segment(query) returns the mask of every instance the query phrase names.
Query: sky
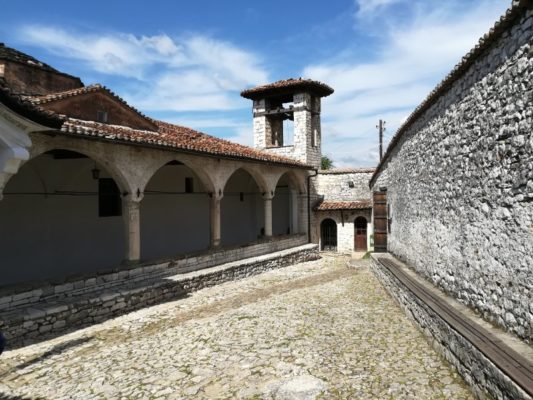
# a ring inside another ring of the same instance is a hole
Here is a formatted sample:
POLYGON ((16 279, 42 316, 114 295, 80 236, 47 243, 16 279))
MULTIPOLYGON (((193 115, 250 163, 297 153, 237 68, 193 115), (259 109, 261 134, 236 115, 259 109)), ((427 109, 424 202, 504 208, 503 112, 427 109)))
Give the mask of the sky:
POLYGON ((510 0, 359 0, 230 1, 210 0, 181 1, 157 0, 150 1, 94 0, 89 2, 65 1, 0 1, 0 42, 29 54, 61 71, 80 77, 85 84, 101 83, 149 116, 193 128, 209 134, 249 145, 253 144, 251 101, 241 98, 239 94, 243 89, 282 79, 303 77, 321 81, 334 88, 335 93, 322 101, 322 152, 333 160, 336 167, 377 165, 378 159, 378 135, 376 127, 380 118, 386 121, 385 145, 414 109, 491 27, 511 4, 510 0))

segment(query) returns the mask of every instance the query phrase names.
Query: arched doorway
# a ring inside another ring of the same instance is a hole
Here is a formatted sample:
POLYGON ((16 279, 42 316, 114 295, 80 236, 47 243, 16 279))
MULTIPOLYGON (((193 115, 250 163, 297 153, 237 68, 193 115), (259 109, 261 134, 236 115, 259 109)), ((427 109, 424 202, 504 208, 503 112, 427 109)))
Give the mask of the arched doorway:
POLYGON ((273 213, 272 223, 273 235, 283 235, 297 232, 298 228, 298 215, 297 194, 298 192, 289 174, 285 173, 278 181, 275 191, 275 195, 272 202, 272 209, 273 213))
POLYGON ((238 169, 231 176, 227 182, 224 189, 224 195, 221 202, 221 244, 226 245, 247 244, 255 241, 264 234, 264 202, 258 185, 250 173, 243 169, 238 169))
POLYGON ((360 216, 355 219, 354 226, 355 231, 354 240, 354 247, 355 251, 367 251, 367 222, 366 218, 360 216))
POLYGON ((141 257, 145 260, 173 257, 182 254, 203 250, 209 247, 210 228, 209 211, 209 199, 202 181, 194 171, 180 161, 174 160, 164 165, 152 176, 145 189, 140 211, 141 225, 141 257))
POLYGON ((4 197, 0 202, 0 253, 2 257, 2 264, 8 272, 1 277, 0 285, 43 280, 58 279, 77 274, 93 273, 99 270, 119 265, 124 257, 125 246, 121 191, 116 182, 103 166, 81 153, 59 149, 55 149, 42 154, 25 163, 9 181, 3 191, 4 197))
POLYGON ((337 225, 335 221, 329 218, 321 221, 321 250, 326 251, 337 251, 337 225))

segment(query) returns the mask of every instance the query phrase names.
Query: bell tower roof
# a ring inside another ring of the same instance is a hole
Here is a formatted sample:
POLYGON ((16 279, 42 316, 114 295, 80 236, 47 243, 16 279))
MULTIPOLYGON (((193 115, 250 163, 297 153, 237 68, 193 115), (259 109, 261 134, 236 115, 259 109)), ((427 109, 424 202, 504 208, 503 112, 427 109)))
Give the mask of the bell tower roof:
POLYGON ((298 78, 300 79, 289 78, 291 79, 282 80, 275 82, 258 86, 242 91, 241 96, 248 99, 255 100, 263 98, 293 94, 297 92, 306 92, 321 97, 326 97, 333 93, 334 91, 331 87, 321 82, 308 79, 298 78))

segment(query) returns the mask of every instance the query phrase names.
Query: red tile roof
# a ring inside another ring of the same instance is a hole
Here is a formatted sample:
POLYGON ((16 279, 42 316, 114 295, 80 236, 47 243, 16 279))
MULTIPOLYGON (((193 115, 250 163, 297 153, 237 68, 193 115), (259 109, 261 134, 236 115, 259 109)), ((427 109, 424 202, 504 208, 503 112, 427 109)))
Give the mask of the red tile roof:
POLYGON ((365 167, 361 167, 359 168, 334 168, 326 170, 319 170, 319 174, 342 174, 361 173, 373 173, 375 170, 375 168, 365 167))
POLYGON ((4 105, 14 112, 39 124, 52 128, 60 128, 62 124, 62 118, 50 111, 41 108, 24 99, 20 95, 14 94, 6 84, 3 78, 0 78, 0 103, 4 105))
POLYGON ((106 124, 90 121, 67 118, 61 129, 62 133, 91 137, 125 143, 133 143, 170 149, 201 153, 224 157, 237 158, 309 168, 311 167, 294 159, 272 154, 208 135, 189 128, 155 120, 151 120, 158 126, 158 131, 138 130, 123 126, 106 124))
POLYGON ((286 93, 289 91, 299 90, 312 92, 323 97, 328 96, 335 91, 329 86, 321 82, 308 79, 304 79, 300 78, 298 79, 289 78, 291 79, 282 80, 248 89, 241 92, 241 96, 252 100, 272 95, 286 93))
POLYGON ((76 89, 40 96, 24 96, 21 100, 48 115, 54 115, 56 119, 60 119, 64 121, 60 129, 62 133, 71 135, 95 137, 103 140, 120 142, 129 144, 134 143, 142 145, 153 146, 169 149, 200 153, 224 157, 237 158, 308 168, 312 167, 292 158, 277 155, 211 136, 189 128, 155 120, 145 116, 107 88, 98 84, 76 89), (136 112, 156 126, 155 131, 134 129, 126 126, 101 123, 73 118, 55 113, 50 110, 46 110, 47 103, 96 91, 100 91, 112 96, 126 107, 136 112))
POLYGON ((352 210, 371 209, 372 207, 370 200, 359 200, 355 201, 324 201, 318 205, 315 209, 317 211, 346 210, 352 210))
POLYGON ((42 62, 33 57, 13 48, 7 47, 4 43, 0 43, 0 60, 4 60, 14 62, 21 64, 30 65, 35 68, 38 68, 47 71, 66 76, 73 78, 80 79, 73 76, 62 72, 57 70, 49 65, 42 62))
POLYGON ((145 115, 135 108, 129 105, 126 101, 106 87, 99 84, 92 84, 94 85, 85 86, 80 88, 38 96, 24 96, 24 98, 36 105, 41 105, 56 101, 89 93, 100 92, 112 97, 125 107, 138 114, 143 118, 148 119, 145 115))

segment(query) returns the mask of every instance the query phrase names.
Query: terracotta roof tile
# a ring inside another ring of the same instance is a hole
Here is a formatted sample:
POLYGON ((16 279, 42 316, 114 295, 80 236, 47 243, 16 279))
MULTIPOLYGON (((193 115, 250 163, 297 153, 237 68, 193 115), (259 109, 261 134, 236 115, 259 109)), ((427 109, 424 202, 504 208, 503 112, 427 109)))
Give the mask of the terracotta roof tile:
POLYGON ((39 124, 52 128, 60 128, 63 122, 63 118, 55 113, 43 109, 35 105, 18 95, 13 93, 10 88, 6 84, 4 79, 0 78, 0 102, 10 109, 14 112, 39 124))
POLYGON ((307 168, 311 167, 291 158, 271 154, 199 132, 189 128, 156 120, 152 120, 158 127, 158 132, 133 129, 128 127, 68 118, 62 126, 61 131, 66 134, 97 137, 101 139, 127 143, 135 143, 171 149, 195 152, 224 157, 239 158, 307 168))
POLYGON ((77 119, 55 114, 56 116, 65 120, 61 128, 61 133, 95 137, 105 140, 109 140, 126 143, 135 143, 145 145, 185 151, 195 152, 224 157, 237 158, 308 168, 312 167, 291 158, 273 154, 211 136, 189 128, 160 121, 147 117, 131 106, 104 86, 97 84, 76 89, 40 96, 27 96, 23 99, 44 111, 53 114, 55 113, 45 110, 47 103, 92 92, 101 91, 111 95, 125 106, 131 109, 154 124, 157 129, 153 131, 134 129, 126 126, 107 124, 77 119))
POLYGON ((33 57, 13 48, 7 47, 4 43, 0 43, 0 60, 5 60, 32 66, 40 69, 75 78, 74 76, 61 72, 55 69, 49 65, 42 62, 33 57))
POLYGON ((146 119, 150 119, 135 108, 128 104, 125 100, 106 87, 99 84, 95 84, 61 92, 58 92, 40 96, 25 96, 24 98, 36 105, 43 105, 51 102, 94 92, 102 92, 112 97, 124 106, 146 119))
POLYGON ((375 168, 365 167, 356 167, 354 168, 334 168, 326 170, 319 170, 319 174, 341 174, 360 173, 373 173, 375 170, 375 168))
POLYGON ((250 99, 254 99, 279 93, 283 93, 290 89, 291 91, 301 89, 313 92, 321 96, 327 96, 333 93, 334 91, 331 87, 321 82, 308 79, 303 79, 301 78, 297 79, 289 78, 291 79, 282 80, 248 89, 241 92, 241 96, 250 99))
POLYGON ((317 211, 322 211, 343 210, 354 210, 367 209, 371 209, 372 207, 370 200, 359 200, 355 201, 324 201, 318 205, 315 209, 317 211))

